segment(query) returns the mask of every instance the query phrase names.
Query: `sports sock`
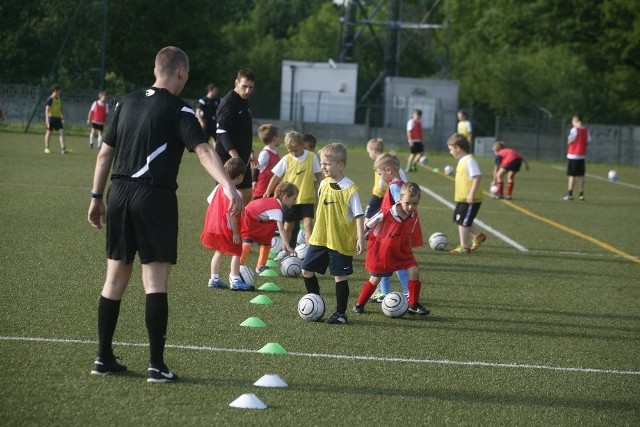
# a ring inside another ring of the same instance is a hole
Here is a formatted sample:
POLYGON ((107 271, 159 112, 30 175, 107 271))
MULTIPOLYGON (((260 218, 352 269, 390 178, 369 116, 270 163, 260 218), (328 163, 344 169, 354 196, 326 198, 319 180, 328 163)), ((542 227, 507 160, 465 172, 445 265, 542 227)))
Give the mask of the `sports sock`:
POLYGON ((348 303, 349 289, 348 280, 344 280, 336 283, 336 290, 337 312, 345 315, 348 303))
POLYGON ((90 146, 93 146, 94 140, 94 135, 92 134, 90 134, 90 146))
POLYGON ((375 291, 376 287, 368 280, 364 282, 364 283, 357 301, 356 304, 363 306, 364 306, 375 291))
POLYGON ((401 284, 404 295, 405 294, 409 293, 409 289, 408 284, 409 282, 407 270, 402 269, 404 270, 400 270, 396 271, 396 274, 401 284))
POLYGON ((380 281, 379 288, 381 293, 385 295, 391 292, 391 288, 390 277, 388 276, 386 277, 382 277, 380 281))
POLYGON ((509 182, 507 186, 507 195, 511 196, 513 191, 514 183, 515 182, 509 182))
POLYGON ((319 295, 320 293, 319 283, 316 275, 315 274, 310 278, 304 277, 304 283, 307 293, 311 293, 319 295))
POLYGON ((261 245, 260 248, 259 257, 257 262, 257 266, 260 267, 265 266, 269 256, 270 250, 271 249, 270 245, 261 245))
POLYGON ((497 187, 497 196, 501 197, 503 194, 503 184, 502 182, 498 182, 497 187))
POLYGON ((421 282, 417 280, 409 280, 408 284, 409 290, 409 304, 410 306, 419 303, 419 299, 421 286, 421 282))
POLYGON ((168 320, 168 297, 167 293, 154 293, 146 295, 145 321, 149 337, 150 359, 150 363, 156 365, 161 365, 165 363, 163 358, 165 346, 168 320))
POLYGON ((112 342, 119 315, 121 301, 109 299, 102 296, 100 296, 98 307, 98 337, 99 341, 98 350, 98 356, 102 358, 108 359, 113 357, 112 342))
POLYGON ((242 245, 242 251, 240 259, 240 263, 241 265, 245 265, 252 248, 252 243, 244 242, 242 245))
POLYGON ((211 279, 215 280, 219 280, 219 274, 215 273, 212 273, 211 275, 211 279))
POLYGON ((97 143, 98 141, 98 146, 101 146, 103 141, 102 136, 103 135, 99 135, 98 138, 97 143))

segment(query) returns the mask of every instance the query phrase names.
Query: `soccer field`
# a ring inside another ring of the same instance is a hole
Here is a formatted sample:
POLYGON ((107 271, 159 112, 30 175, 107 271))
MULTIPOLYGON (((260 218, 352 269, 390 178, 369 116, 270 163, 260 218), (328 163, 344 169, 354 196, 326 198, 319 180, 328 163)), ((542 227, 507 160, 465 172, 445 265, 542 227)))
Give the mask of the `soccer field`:
MULTIPOLYGON (((96 351, 97 303, 105 272, 104 230, 94 230, 86 220, 95 156, 84 137, 67 137, 72 154, 43 153, 42 134, 0 133, 0 366, 3 372, 0 402, 3 425, 329 425, 636 425, 640 424, 640 186, 640 169, 620 167, 616 185, 605 180, 611 165, 587 164, 586 202, 560 200, 567 184, 563 163, 531 162, 531 171, 517 175, 513 202, 492 200, 487 192, 477 222, 489 239, 473 254, 457 255, 421 248, 416 251, 422 284, 421 302, 432 310, 429 316, 392 319, 383 315, 378 305, 368 303, 364 315, 349 312, 349 325, 339 326, 301 321, 296 311, 298 299, 305 293, 302 279, 257 277, 257 286, 274 281, 281 291, 241 293, 207 288, 211 255, 199 242, 208 195, 213 185, 193 154, 185 153, 179 177, 180 231, 179 260, 170 277, 170 312, 167 363, 182 378, 177 384, 155 385, 145 383, 148 356, 143 293, 138 263, 121 309, 114 351, 130 369, 125 375, 96 377, 89 374, 96 351), (264 410, 231 408, 229 404, 245 393, 255 394, 268 408, 264 410), (289 385, 285 388, 265 388, 252 385, 265 374, 276 374, 289 385), (259 317, 267 327, 240 326, 248 317, 259 317), (259 352, 270 343, 278 344, 287 354, 259 352), (267 295, 273 304, 251 303, 257 295, 267 295)), ((425 242, 433 231, 445 232, 451 248, 458 240, 452 217, 453 180, 432 170, 456 163, 447 153, 432 154, 428 166, 408 175, 424 189, 419 209, 425 242)), ((367 203, 373 182, 372 164, 363 147, 350 148, 346 174, 358 184, 363 205, 367 203)), ((363 255, 355 257, 355 272, 350 278, 350 306, 354 304, 366 275, 363 255)), ((321 291, 331 313, 335 306, 333 278, 320 275, 321 291)), ((491 158, 479 158, 485 192, 490 182, 491 158)), ((255 248, 248 264, 255 267, 255 248)), ((222 274, 226 275, 229 263, 225 259, 222 274)), ((401 289, 394 278, 393 290, 401 289)))

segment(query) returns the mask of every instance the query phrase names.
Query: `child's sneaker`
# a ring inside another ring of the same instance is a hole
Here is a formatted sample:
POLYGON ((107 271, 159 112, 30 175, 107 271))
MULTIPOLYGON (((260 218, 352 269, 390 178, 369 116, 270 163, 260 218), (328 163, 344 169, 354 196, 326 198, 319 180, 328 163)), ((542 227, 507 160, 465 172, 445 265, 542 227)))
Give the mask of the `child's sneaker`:
POLYGON ((346 314, 342 314, 337 312, 334 312, 326 321, 326 323, 331 324, 338 324, 343 325, 347 323, 347 319, 346 314))
POLYGON ((485 234, 484 233, 480 233, 477 237, 475 236, 473 237, 471 246, 470 247, 470 251, 475 251, 487 238, 485 234))
POLYGON ((562 200, 569 201, 573 200, 573 196, 567 193, 562 199, 562 200))
POLYGON ((460 246, 459 246, 454 249, 450 250, 451 255, 452 254, 456 254, 469 253, 471 252, 471 249, 466 247, 460 246))
POLYGON ((431 311, 425 307, 424 307, 418 303, 419 304, 414 304, 410 306, 408 310, 409 314, 422 315, 428 315, 431 311))
POLYGON ((104 376, 113 373, 120 373, 126 371, 127 367, 125 365, 118 363, 117 359, 114 355, 111 359, 105 358, 97 357, 92 368, 91 373, 93 375, 99 375, 104 376))
POLYGON ((585 201, 585 198, 583 194, 581 192, 578 198, 579 201, 585 201))
POLYGON ((356 313, 360 314, 364 313, 364 306, 359 304, 357 304, 353 306, 352 311, 356 313))
POLYGON ((164 364, 161 366, 151 364, 148 369, 148 375, 147 382, 152 383, 163 383, 170 382, 178 380, 178 376, 173 372, 164 364))
POLYGON ((44 151, 45 154, 50 154, 50 152, 51 152, 49 148, 45 148, 44 151))
POLYGON ((265 265, 266 266, 257 267, 255 270, 256 273, 259 274, 265 271, 270 269, 269 267, 265 265))
POLYGON ((385 296, 385 294, 380 291, 376 291, 372 296, 371 295, 370 302, 381 304, 385 296))
POLYGON ((505 196, 505 199, 508 200, 512 200, 512 195, 509 195, 505 196))
POLYGON ((219 279, 210 279, 208 283, 208 287, 211 288, 227 289, 227 285, 219 279))
POLYGON ((230 289, 236 291, 251 291, 255 290, 255 287, 246 283, 241 279, 230 279, 230 289))

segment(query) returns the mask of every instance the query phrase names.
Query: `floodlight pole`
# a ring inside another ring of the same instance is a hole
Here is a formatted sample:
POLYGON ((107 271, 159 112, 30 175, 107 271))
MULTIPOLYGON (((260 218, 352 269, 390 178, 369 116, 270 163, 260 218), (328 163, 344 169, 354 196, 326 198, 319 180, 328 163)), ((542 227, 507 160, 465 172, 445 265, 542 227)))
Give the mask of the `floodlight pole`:
POLYGON ((100 82, 99 87, 101 91, 104 90, 105 78, 106 55, 107 35, 108 11, 108 0, 103 0, 103 27, 102 38, 101 55, 101 59, 100 82))

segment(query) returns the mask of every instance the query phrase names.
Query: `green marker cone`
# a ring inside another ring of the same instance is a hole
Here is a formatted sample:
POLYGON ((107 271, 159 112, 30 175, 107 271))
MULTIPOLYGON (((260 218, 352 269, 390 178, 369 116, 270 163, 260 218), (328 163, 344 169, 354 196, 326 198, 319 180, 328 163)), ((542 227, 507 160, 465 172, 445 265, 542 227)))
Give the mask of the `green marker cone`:
POLYGON ((264 291, 277 292, 281 290, 275 283, 271 282, 267 282, 258 288, 260 290, 264 291))
POLYGON ((287 351, 281 346, 277 343, 268 343, 258 351, 258 352, 270 354, 287 354, 287 351))
POLYGON ((264 295, 258 295, 249 302, 256 304, 261 304, 268 305, 273 304, 273 302, 268 296, 264 295))
POLYGON ((266 263, 266 266, 271 268, 278 267, 278 264, 273 260, 269 259, 266 263))
POLYGON ((259 276, 266 277, 276 277, 277 275, 277 273, 273 270, 269 268, 260 273, 259 272, 259 276))
POLYGON ((240 326, 253 327, 266 327, 266 325, 260 318, 256 317, 250 317, 244 321, 240 324, 240 326))

